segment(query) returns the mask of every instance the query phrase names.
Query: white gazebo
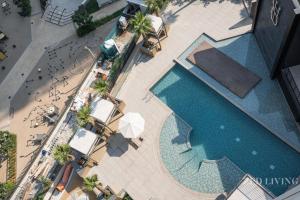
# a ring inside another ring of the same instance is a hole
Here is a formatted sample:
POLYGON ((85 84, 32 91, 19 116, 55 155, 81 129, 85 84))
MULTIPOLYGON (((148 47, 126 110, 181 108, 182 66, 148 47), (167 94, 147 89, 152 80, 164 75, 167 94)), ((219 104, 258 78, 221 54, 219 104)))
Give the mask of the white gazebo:
POLYGON ((163 21, 161 17, 158 17, 154 15, 149 15, 149 14, 145 16, 149 19, 150 19, 152 27, 153 30, 151 30, 157 34, 159 34, 160 31, 163 27, 163 21))
POLYGON ((145 16, 150 20, 152 28, 152 31, 147 35, 155 37, 153 38, 156 38, 159 44, 161 50, 161 46, 160 41, 164 39, 168 36, 167 34, 167 30, 165 25, 161 17, 160 17, 153 15, 148 14, 148 15, 145 16))
POLYGON ((104 99, 100 97, 97 97, 91 104, 91 112, 90 116, 94 118, 97 122, 103 123, 105 125, 109 123, 109 121, 117 109, 115 104, 108 100, 104 99))
POLYGON ((76 132, 69 144, 71 148, 72 148, 85 155, 89 155, 97 141, 97 137, 98 138, 96 134, 83 128, 81 128, 76 131, 76 132))

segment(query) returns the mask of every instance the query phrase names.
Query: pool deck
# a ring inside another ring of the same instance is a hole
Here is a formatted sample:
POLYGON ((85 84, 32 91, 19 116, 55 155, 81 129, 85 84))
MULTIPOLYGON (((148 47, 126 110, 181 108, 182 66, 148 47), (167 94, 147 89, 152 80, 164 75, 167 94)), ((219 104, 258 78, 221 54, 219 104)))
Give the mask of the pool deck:
POLYGON ((203 34, 176 59, 177 62, 228 100, 262 125, 278 137, 297 151, 300 152, 300 139, 299 130, 282 91, 277 80, 271 80, 270 78, 268 69, 265 63, 254 36, 251 34, 247 34, 233 38, 218 42, 214 39, 205 34, 203 34), (258 75, 262 80, 253 88, 249 92, 243 99, 239 97, 223 86, 210 76, 186 59, 193 50, 204 41, 208 42, 213 46, 223 53, 240 63, 244 67, 258 75))
POLYGON ((171 110, 155 97, 149 90, 153 84, 161 78, 163 74, 169 70, 174 64, 173 59, 178 57, 192 42, 205 32, 218 39, 222 39, 242 34, 250 30, 250 26, 245 26, 240 28, 228 30, 230 27, 240 21, 245 11, 242 3, 232 3, 231 1, 215 2, 211 2, 205 7, 200 1, 196 1, 187 6, 186 3, 182 4, 178 1, 178 5, 174 5, 167 7, 166 16, 170 25, 169 37, 162 42, 162 51, 157 54, 154 58, 150 59, 138 53, 134 55, 135 63, 124 84, 120 90, 117 97, 121 99, 126 103, 125 112, 139 112, 145 118, 145 129, 143 137, 144 139, 142 146, 137 150, 123 143, 116 142, 111 144, 103 158, 94 171, 96 171, 100 180, 105 184, 110 185, 116 192, 123 188, 135 199, 140 200, 149 200, 150 198, 162 200, 180 200, 184 199, 193 200, 208 200, 215 199, 220 194, 202 194, 191 190, 179 184, 169 173, 165 168, 162 163, 159 152, 159 136, 164 122, 171 113, 171 110))

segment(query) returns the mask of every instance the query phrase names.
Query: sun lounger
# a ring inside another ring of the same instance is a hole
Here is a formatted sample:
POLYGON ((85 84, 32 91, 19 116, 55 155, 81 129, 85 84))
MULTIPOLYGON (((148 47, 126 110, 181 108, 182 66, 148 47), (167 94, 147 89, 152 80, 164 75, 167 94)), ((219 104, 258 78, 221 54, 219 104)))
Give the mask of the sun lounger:
POLYGON ((128 142, 133 148, 137 149, 143 144, 141 143, 145 140, 141 137, 137 138, 128 139, 130 140, 128 142))

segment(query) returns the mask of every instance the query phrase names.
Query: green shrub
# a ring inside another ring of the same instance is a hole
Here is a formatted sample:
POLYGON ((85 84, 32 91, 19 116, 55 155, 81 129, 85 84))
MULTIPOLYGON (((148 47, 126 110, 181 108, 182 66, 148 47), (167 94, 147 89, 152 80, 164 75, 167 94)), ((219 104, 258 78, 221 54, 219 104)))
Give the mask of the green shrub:
POLYGON ((93 17, 89 14, 84 6, 80 6, 78 10, 76 11, 72 17, 73 22, 78 26, 77 30, 77 34, 80 38, 81 37, 85 35, 94 30, 96 29, 95 24, 92 19, 93 17))
POLYGON ((43 176, 41 176, 38 180, 41 185, 41 187, 38 192, 36 196, 32 199, 35 200, 43 200, 45 195, 50 188, 50 187, 52 183, 53 182, 49 181, 51 180, 43 176))
POLYGON ((87 12, 86 8, 82 5, 77 9, 79 10, 75 11, 74 15, 72 17, 73 22, 79 27, 83 26, 87 24, 91 24, 92 23, 92 19, 93 17, 87 12))
POLYGON ((69 144, 63 144, 56 146, 53 152, 53 156, 56 161, 58 161, 59 164, 64 165, 66 162, 70 161, 71 157, 70 155, 71 151, 71 146, 70 148, 69 144))
POLYGON ((91 120, 90 113, 91 115, 91 108, 87 105, 85 106, 84 106, 77 112, 76 117, 76 121, 79 126, 82 127, 86 126, 91 120))
POLYGON ((94 21, 95 25, 95 27, 98 27, 103 25, 117 17, 121 16, 122 13, 124 8, 121 9, 113 13, 112 14, 98 20, 96 20, 94 21))
POLYGON ((24 17, 29 16, 31 15, 31 11, 32 9, 31 5, 30 0, 21 0, 19 4, 18 5, 20 8, 21 6, 21 11, 17 13, 20 13, 18 14, 24 17))
POLYGON ((108 92, 108 86, 106 82, 107 81, 101 80, 97 80, 99 81, 96 81, 93 88, 97 91, 98 94, 102 96, 107 94, 108 92))
POLYGON ((76 31, 78 36, 81 37, 82 37, 87 34, 94 30, 98 27, 103 25, 104 24, 121 15, 123 10, 123 8, 117 11, 110 15, 98 20, 93 21, 92 18, 92 17, 88 11, 84 6, 80 6, 79 8, 72 17, 73 21, 78 27, 76 31))
POLYGON ((81 37, 82 37, 87 34, 96 29, 95 25, 93 24, 95 23, 90 23, 92 24, 87 24, 79 27, 76 31, 78 36, 81 37))
POLYGON ((15 182, 16 178, 16 135, 13 134, 7 131, 0 131, 0 152, 1 156, 7 159, 8 168, 7 169, 7 176, 9 181, 14 182, 15 182))
POLYGON ((97 174, 93 175, 89 177, 85 177, 83 180, 83 185, 84 189, 91 192, 97 185, 98 179, 97 175, 95 175, 97 174))
POLYGON ((89 14, 90 12, 90 14, 95 12, 99 10, 100 9, 96 0, 89 0, 85 6, 86 9, 89 14))
POLYGON ((14 183, 7 181, 9 182, 4 183, 0 183, 0 199, 7 199, 9 196, 13 191, 15 187, 15 184, 14 183))
POLYGON ((111 87, 112 87, 118 75, 120 67, 122 67, 124 60, 123 58, 119 56, 120 57, 115 58, 113 62, 112 66, 110 70, 109 77, 109 81, 108 79, 110 86, 111 87))
POLYGON ((8 154, 8 169, 7 173, 8 172, 7 176, 9 181, 14 182, 16 181, 16 150, 10 150, 8 154))

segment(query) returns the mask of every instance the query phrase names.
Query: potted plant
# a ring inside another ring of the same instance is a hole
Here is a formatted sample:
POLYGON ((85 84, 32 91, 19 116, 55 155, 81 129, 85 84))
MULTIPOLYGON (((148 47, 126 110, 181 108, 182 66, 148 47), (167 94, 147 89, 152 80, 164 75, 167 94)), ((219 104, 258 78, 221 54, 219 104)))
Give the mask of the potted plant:
POLYGON ((152 14, 153 13, 155 13, 156 16, 160 16, 161 14, 160 15, 161 10, 165 9, 167 5, 169 2, 169 0, 146 0, 145 3, 146 3, 148 12, 152 14))
POLYGON ((148 18, 143 14, 141 12, 137 12, 134 17, 130 20, 130 23, 132 27, 134 32, 139 35, 142 35, 143 39, 143 43, 141 47, 141 51, 146 54, 153 57, 156 54, 157 50, 154 44, 153 46, 152 43, 149 43, 148 38, 150 37, 146 36, 151 32, 152 28, 151 22, 149 18, 148 18))
POLYGON ((154 57, 158 50, 158 49, 154 42, 151 41, 147 39, 145 40, 144 41, 142 45, 141 50, 141 51, 147 55, 152 56, 150 57, 154 57))
POLYGON ((87 191, 91 192, 93 191, 96 195, 97 196, 103 193, 104 194, 107 196, 109 196, 111 194, 110 191, 102 187, 102 185, 98 179, 97 175, 95 174, 89 177, 85 177, 83 180, 83 188, 87 191))
POLYGON ((93 191, 93 189, 97 186, 98 182, 98 178, 97 175, 93 175, 89 177, 85 177, 83 180, 83 186, 85 190, 89 191, 93 191))
POLYGON ((98 94, 102 96, 106 96, 108 92, 108 85, 106 81, 104 80, 99 80, 97 81, 96 81, 93 88, 95 89, 98 94))
POLYGON ((147 36, 146 35, 151 31, 152 27, 150 19, 146 17, 143 13, 139 12, 137 12, 134 17, 130 20, 130 25, 131 25, 134 32, 138 35, 142 35, 142 36, 144 40, 147 36))
POLYGON ((9 196, 13 191, 15 187, 15 184, 14 183, 7 181, 9 182, 4 183, 0 183, 0 199, 7 199, 9 196))
POLYGON ((44 197, 46 193, 49 189, 51 185, 52 181, 51 183, 51 180, 46 177, 42 176, 38 178, 38 180, 41 185, 41 187, 39 191, 38 191, 36 195, 33 199, 34 200, 40 200, 44 199, 44 197))

